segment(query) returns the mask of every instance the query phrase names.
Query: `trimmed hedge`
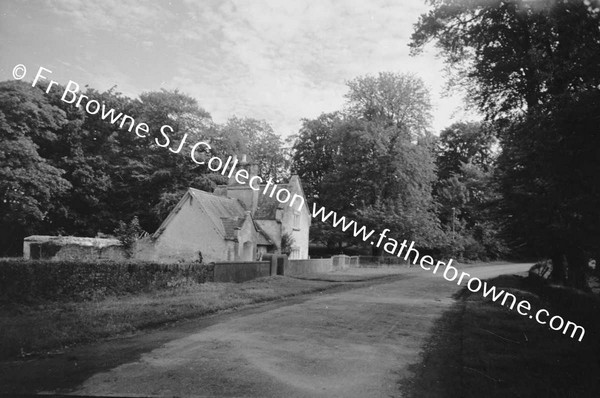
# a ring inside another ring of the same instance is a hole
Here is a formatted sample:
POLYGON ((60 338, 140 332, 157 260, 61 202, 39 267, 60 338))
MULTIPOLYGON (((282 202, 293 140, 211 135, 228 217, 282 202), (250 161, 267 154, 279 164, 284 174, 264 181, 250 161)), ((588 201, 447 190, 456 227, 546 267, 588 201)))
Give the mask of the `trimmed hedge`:
POLYGON ((42 300, 59 301, 76 301, 96 299, 112 295, 119 295, 160 290, 190 282, 201 283, 213 280, 214 264, 187 263, 183 264, 165 264, 138 262, 89 262, 34 260, 4 259, 0 261, 0 302, 33 302, 42 300))

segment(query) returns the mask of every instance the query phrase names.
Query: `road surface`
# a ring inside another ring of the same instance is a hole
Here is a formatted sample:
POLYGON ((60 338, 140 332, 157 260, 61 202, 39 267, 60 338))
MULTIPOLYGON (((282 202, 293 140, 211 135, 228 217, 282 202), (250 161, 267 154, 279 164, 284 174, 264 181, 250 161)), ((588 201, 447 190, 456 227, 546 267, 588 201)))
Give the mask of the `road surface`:
MULTIPOLYGON (((399 386, 403 379, 411 376, 409 365, 419 363, 419 355, 436 319, 450 306, 459 287, 441 277, 415 267, 400 276, 360 288, 327 294, 313 294, 301 300, 291 300, 275 305, 265 305, 253 310, 228 315, 196 330, 186 330, 161 341, 161 345, 121 361, 109 361, 110 365, 83 380, 72 392, 83 395, 253 397, 401 397, 399 386)), ((482 278, 490 278, 501 274, 525 272, 532 264, 509 264, 469 268, 469 274, 482 278)))

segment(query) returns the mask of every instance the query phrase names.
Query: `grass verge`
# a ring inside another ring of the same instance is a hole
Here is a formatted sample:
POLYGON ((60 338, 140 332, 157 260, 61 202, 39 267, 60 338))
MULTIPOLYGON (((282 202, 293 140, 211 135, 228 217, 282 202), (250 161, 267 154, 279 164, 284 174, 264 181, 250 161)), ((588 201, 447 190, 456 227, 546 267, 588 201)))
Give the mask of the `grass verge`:
POLYGON ((528 300, 537 308, 547 308, 553 313, 585 326, 586 334, 582 343, 561 334, 486 299, 479 294, 464 294, 437 322, 422 354, 422 361, 412 367, 415 377, 401 382, 403 396, 414 397, 562 397, 600 397, 600 306, 597 298, 568 289, 537 286, 526 278, 515 276, 503 276, 493 279, 489 283, 528 300))
POLYGON ((192 318, 244 305, 323 290, 338 285, 323 281, 303 280, 280 276, 272 276, 238 284, 230 283, 206 283, 200 284, 189 281, 185 284, 150 293, 142 293, 128 296, 110 297, 99 300, 79 302, 39 302, 35 304, 6 303, 0 304, 0 359, 38 355, 49 355, 60 352, 70 345, 95 341, 102 338, 126 334, 175 321, 192 318))

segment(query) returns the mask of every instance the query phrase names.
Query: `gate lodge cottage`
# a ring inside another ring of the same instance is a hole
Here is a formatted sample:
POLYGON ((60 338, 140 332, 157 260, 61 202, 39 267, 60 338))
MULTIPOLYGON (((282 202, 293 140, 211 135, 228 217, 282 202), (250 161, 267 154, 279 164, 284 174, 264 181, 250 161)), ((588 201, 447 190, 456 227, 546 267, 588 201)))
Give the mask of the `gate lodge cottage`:
MULTIPOLYGON (((287 184, 276 184, 281 189, 286 189, 293 195, 301 196, 304 200, 304 205, 299 209, 297 205, 292 206, 288 203, 282 204, 275 198, 261 193, 266 184, 256 191, 247 184, 240 184, 232 177, 228 184, 219 186, 211 193, 192 188, 188 190, 154 234, 139 242, 135 257, 139 259, 163 262, 190 261, 197 260, 201 257, 204 262, 219 261, 251 261, 259 259, 265 253, 281 253, 284 235, 291 237, 291 248, 290 259, 308 259, 309 230, 311 219, 299 178, 293 175, 287 184)), ((257 174, 257 166, 242 162, 239 167, 248 170, 250 177, 257 174)))

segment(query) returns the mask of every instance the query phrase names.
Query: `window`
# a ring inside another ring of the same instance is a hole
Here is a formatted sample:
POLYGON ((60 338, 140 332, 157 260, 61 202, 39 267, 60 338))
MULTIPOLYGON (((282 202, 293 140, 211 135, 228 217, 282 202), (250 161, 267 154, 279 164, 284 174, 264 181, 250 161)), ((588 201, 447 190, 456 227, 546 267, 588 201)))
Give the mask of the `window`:
POLYGON ((300 230, 300 214, 295 212, 293 216, 293 229, 296 230, 300 230))

